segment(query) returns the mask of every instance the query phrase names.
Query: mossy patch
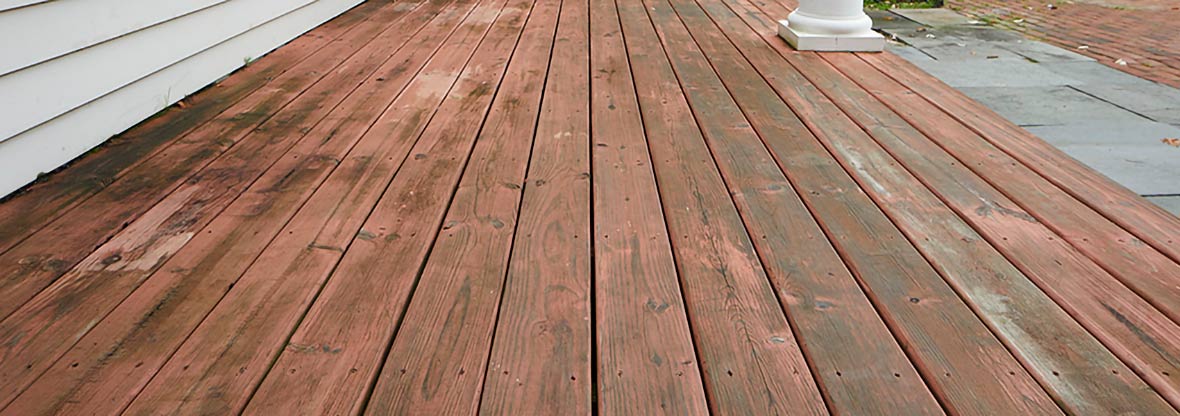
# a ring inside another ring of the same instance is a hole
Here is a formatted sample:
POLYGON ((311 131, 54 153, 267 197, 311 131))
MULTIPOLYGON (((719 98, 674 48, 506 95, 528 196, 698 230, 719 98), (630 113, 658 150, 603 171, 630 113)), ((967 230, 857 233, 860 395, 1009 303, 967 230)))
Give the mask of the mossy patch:
POLYGON ((865 5, 866 8, 879 9, 885 10, 893 8, 935 8, 942 7, 943 3, 943 0, 919 0, 915 1, 907 0, 866 0, 865 5))

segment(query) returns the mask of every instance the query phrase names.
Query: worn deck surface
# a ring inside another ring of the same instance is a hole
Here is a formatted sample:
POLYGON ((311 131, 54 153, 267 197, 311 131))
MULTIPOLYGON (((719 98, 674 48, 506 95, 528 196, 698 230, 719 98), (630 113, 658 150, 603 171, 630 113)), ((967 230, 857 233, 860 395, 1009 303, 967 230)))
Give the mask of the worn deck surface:
POLYGON ((775 36, 774 20, 788 14, 788 0, 428 0, 367 2, 120 137, 0 206, 0 414, 146 414, 445 413, 534 414, 705 413, 1046 415, 1051 414, 1173 414, 1180 399, 1180 222, 892 55, 796 53, 775 36))

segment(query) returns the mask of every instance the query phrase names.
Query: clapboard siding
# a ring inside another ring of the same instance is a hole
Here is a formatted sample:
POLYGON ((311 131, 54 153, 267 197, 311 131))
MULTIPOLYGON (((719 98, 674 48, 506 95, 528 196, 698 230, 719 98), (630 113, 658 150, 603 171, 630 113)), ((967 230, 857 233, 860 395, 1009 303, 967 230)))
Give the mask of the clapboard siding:
POLYGON ((0 75, 5 74, 130 33, 224 2, 229 0, 178 0, 172 1, 146 0, 75 0, 50 2, 34 7, 27 7, 0 14, 0 47, 4 52, 0 57, 0 75))
POLYGON ((0 11, 4 11, 31 5, 45 3, 52 1, 50 0, 0 0, 0 11))
POLYGON ((13 120, 0 125, 0 141, 8 138, 60 115, 219 43, 255 28, 315 0, 233 0, 95 45, 0 77, 0 113, 13 120))
MULTIPOLYGON (((0 76, 0 195, 5 195, 34 180, 39 173, 51 171, 111 137, 263 54, 352 7, 363 0, 227 0, 98 43, 0 76)), ((57 0, 0 13, 0 18, 9 13, 21 13, 75 0, 57 0)), ((145 2, 142 7, 157 7, 145 2)))

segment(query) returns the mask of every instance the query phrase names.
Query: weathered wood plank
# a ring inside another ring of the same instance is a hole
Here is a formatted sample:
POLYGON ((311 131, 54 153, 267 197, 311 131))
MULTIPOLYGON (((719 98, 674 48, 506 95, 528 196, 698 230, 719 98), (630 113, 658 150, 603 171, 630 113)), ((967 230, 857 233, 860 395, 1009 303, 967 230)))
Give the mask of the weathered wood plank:
POLYGON ((398 5, 373 1, 355 27, 338 29, 333 46, 286 56, 291 69, 255 65, 243 72, 257 87, 227 83, 228 92, 195 99, 172 127, 146 122, 137 162, 107 155, 88 164, 114 183, 50 178, 44 201, 64 202, 67 212, 38 211, 0 240, 0 268, 33 277, 3 297, 48 284, 28 302, 0 306, 0 327, 0 391, 20 396, 0 413, 440 413, 777 413, 1036 414, 1174 413, 1179 391, 1170 380, 1180 356, 1180 328, 1164 314, 1180 295, 1165 285, 1177 269, 1167 249, 1143 236, 1167 229, 1115 218, 1022 159, 980 132, 1031 140, 982 119, 980 127, 947 110, 939 84, 864 56, 796 53, 778 38, 769 15, 785 14, 794 0, 479 0, 429 0, 398 5), (60 255, 47 235, 64 231, 60 255), (1141 244, 1128 250, 1107 237, 1141 244))
POLYGON ((1078 162, 1051 145, 1013 124, 989 109, 963 95, 900 58, 889 54, 868 56, 864 59, 879 68, 887 68, 887 74, 967 126, 990 143, 1066 191, 1175 261, 1180 260, 1180 219, 1089 167, 1078 162))
POLYGON ((592 0, 590 10, 591 101, 593 210, 594 219, 596 351, 598 411, 603 414, 700 414, 708 411, 707 404, 666 228, 661 209, 616 5, 613 0, 592 0))
MULTIPOLYGON (((301 318, 359 230, 361 225, 405 159, 444 94, 437 83, 415 83, 391 105, 381 123, 374 127, 345 159, 344 163, 301 210, 276 240, 162 370, 126 412, 130 414, 213 412, 240 412, 301 318), (226 334, 234 334, 232 343, 225 343, 226 334)), ((478 41, 470 37, 456 36, 446 48, 456 48, 455 54, 438 57, 427 66, 426 73, 449 69, 457 74, 467 56, 478 41)), ((454 26, 454 22, 434 21, 431 25, 444 28, 454 26)), ((306 350, 317 346, 291 345, 295 349, 306 350)), ((374 103, 363 108, 385 108, 383 104, 374 103)), ((482 35, 480 30, 468 30, 469 36, 482 35)))
MULTIPOLYGON (((417 40, 423 41, 422 51, 393 54, 430 20, 433 13, 425 13, 388 33, 356 60, 384 67, 338 73, 346 77, 367 74, 372 79, 357 91, 340 90, 341 95, 353 92, 335 112, 298 140, 296 146, 204 229, 176 230, 159 224, 192 225, 184 216, 205 206, 192 203, 195 191, 185 191, 150 211, 142 223, 133 224, 127 237, 133 241, 142 233, 163 233, 158 238, 148 239, 145 250, 122 251, 123 241, 117 239, 88 267, 68 276, 0 325, 6 339, 19 336, 20 341, 6 346, 12 359, 0 364, 0 368, 12 382, 12 389, 22 388, 81 338, 80 344, 64 357, 72 371, 49 373, 25 394, 27 406, 59 406, 77 396, 123 394, 129 401, 143 384, 221 298, 291 216, 329 174, 386 105, 398 94, 465 13, 456 8, 439 17, 438 24, 417 40), (112 381, 104 378, 119 368, 129 372, 112 381), (90 334, 86 332, 113 309, 116 310, 90 334), (44 388, 55 393, 37 393, 44 388)), ((257 142, 284 142, 262 136, 257 142)))
MULTIPOLYGON (((757 66, 759 61, 765 68, 788 68, 772 84, 792 105, 826 107, 827 117, 808 118, 808 123, 823 124, 812 129, 826 131, 820 138, 890 216, 978 313, 1062 405, 1071 411, 1090 412, 1116 412, 1133 410, 1153 412, 1172 411, 1139 379, 1130 375, 1127 368, 1089 335, 973 230, 882 150, 859 128, 864 127, 874 138, 887 139, 912 133, 921 136, 902 120, 814 54, 797 54, 781 45, 772 30, 761 33, 771 45, 776 45, 807 78, 802 78, 783 60, 754 59, 766 54, 746 53, 757 66), (861 124, 855 125, 830 104, 814 105, 827 100, 810 88, 797 87, 811 81, 861 124)), ((988 193, 985 186, 947 171, 936 175, 926 174, 927 181, 937 181, 937 190, 963 189, 967 198, 988 193)), ((919 161, 903 159, 911 168, 919 161)))
MULTIPOLYGON (((749 230, 755 237, 754 244, 766 265, 827 400, 827 406, 837 413, 870 413, 886 408, 907 414, 942 414, 941 409, 847 269, 731 97, 720 85, 720 81, 682 25, 657 24, 669 56, 703 132, 721 173, 727 181, 749 230)), ((664 20, 677 19, 672 8, 665 2, 650 2, 649 7, 652 15, 665 15, 664 20)), ((686 133, 669 146, 686 152, 696 141, 683 139, 686 133)), ((686 158, 675 161, 687 169, 699 170, 702 162, 686 158)))
POLYGON ((719 413, 786 414, 827 414, 827 409, 758 256, 717 169, 664 53, 666 49, 682 55, 695 53, 697 62, 705 61, 683 26, 666 2, 620 2, 619 12, 622 24, 662 204, 667 222, 687 307, 712 409, 719 413))
POLYGON ((1051 399, 900 232, 799 119, 825 120, 810 107, 799 107, 799 117, 780 98, 760 74, 698 8, 684 7, 677 10, 716 69, 721 79, 788 177, 796 187, 868 294, 942 404, 952 413, 1024 413, 1051 414, 1061 412, 1051 399))
MULTIPOLYGON (((987 152, 950 154, 935 143, 957 140, 979 140, 957 135, 955 127, 933 127, 955 122, 934 108, 926 108, 919 103, 908 103, 925 114, 917 117, 907 113, 909 109, 900 111, 899 116, 928 131, 925 136, 905 137, 914 140, 895 144, 896 152, 909 152, 904 162, 970 224, 1018 266, 1051 297, 1170 401, 1177 403, 1178 393, 1176 381, 1162 374, 1180 372, 1174 357, 1180 357, 1180 328, 1145 301, 1068 244, 1031 214, 1008 207, 1020 207, 965 167, 958 157, 970 156, 973 165, 986 165, 985 159, 1001 158, 987 152)), ((889 106, 901 87, 853 56, 831 59, 843 68, 858 69, 867 73, 852 76, 853 81, 874 83, 876 87, 868 90, 889 106)), ((1131 408, 1152 403, 1145 398, 1120 405, 1131 408)), ((1111 390, 1114 386, 1093 386, 1093 390, 1111 390)), ((1112 407, 1116 404, 1113 398, 1105 402, 1112 407)), ((1045 380, 1054 380, 1049 374, 1044 374, 1045 380)), ((1135 396, 1124 393, 1125 400, 1135 396)))
MULTIPOLYGON (((0 257, 0 316, 6 316, 83 261, 90 263, 98 254, 96 248, 105 244, 128 225, 169 196, 191 193, 192 200, 202 202, 186 208, 198 211, 190 215, 198 220, 180 219, 172 222, 190 230, 201 220, 201 215, 222 209, 288 148, 301 133, 315 124, 388 55, 377 54, 349 59, 361 48, 371 44, 372 38, 353 36, 337 48, 328 48, 283 75, 285 79, 270 87, 257 91, 225 112, 234 116, 217 118, 137 167, 125 179, 112 184, 76 208, 87 215, 62 216, 0 257), (256 140, 257 137, 274 137, 282 140, 256 140)), ((131 252, 143 246, 131 244, 120 251, 131 252)), ((391 20, 402 13, 390 14, 391 20)))
MULTIPOLYGON (((170 107, 121 134, 112 138, 86 155, 70 163, 67 168, 50 175, 5 198, 0 203, 0 253, 4 252, 52 221, 71 212, 73 208, 172 144, 216 117, 223 116, 222 112, 259 89, 272 83, 326 46, 361 33, 374 38, 383 26, 371 22, 372 15, 385 16, 385 10, 394 7, 405 10, 411 3, 367 2, 305 34, 267 55, 267 59, 252 63, 212 86, 184 99, 184 104, 170 107)), ((186 166, 194 170, 200 166, 186 166)))
POLYGON ((358 413, 366 402, 422 267, 442 224, 445 213, 481 125, 533 3, 528 0, 517 0, 506 4, 500 1, 480 5, 469 20, 489 28, 482 41, 468 40, 462 44, 468 47, 478 46, 461 75, 423 74, 418 79, 427 84, 454 84, 435 117, 410 152, 413 156, 404 163, 333 275, 246 408, 246 413, 263 414, 308 412, 319 413, 358 413), (303 374, 315 374, 310 380, 303 374))
POLYGON ((1015 159, 992 145, 956 120, 922 98, 855 57, 847 56, 833 62, 851 70, 845 71, 861 85, 852 87, 869 91, 902 117, 914 124, 937 144, 960 161, 970 161, 962 165, 1007 196, 1001 199, 1024 210, 1038 222, 1054 232, 1176 322, 1180 322, 1180 265, 1076 199, 1015 159))
MULTIPOLYGON (((1066 409, 1079 413, 1117 413, 1134 410, 1166 414, 1168 406, 1128 369, 967 225, 885 152, 871 142, 875 138, 888 148, 903 137, 923 141, 927 140, 902 119, 815 54, 797 54, 777 38, 773 26, 756 24, 763 17, 755 13, 745 14, 754 27, 766 27, 755 33, 724 5, 711 4, 705 7, 750 59, 789 103, 816 107, 819 117, 810 119, 814 129, 829 132, 819 136, 874 199, 942 273, 968 303, 1066 409), (788 59, 784 60, 771 50, 771 44, 788 59), (845 111, 857 124, 839 112, 845 111)), ((920 166, 921 160, 942 152, 935 147, 916 149, 900 159, 913 171, 920 174, 937 194, 950 189, 963 189, 962 196, 973 201, 988 195, 990 188, 978 179, 954 174, 954 161, 939 160, 920 166)), ((824 55, 835 61, 844 56, 824 55)))
POLYGON ((503 78, 499 80, 494 100, 473 147, 439 147, 429 155, 435 158, 469 158, 458 184, 441 231, 422 272, 366 408, 366 414, 475 414, 478 408, 515 232, 522 188, 547 185, 538 181, 524 185, 544 84, 547 71, 562 1, 543 1, 534 4, 503 78))
POLYGON ((480 410, 480 414, 519 415, 559 414, 589 415, 593 413, 592 393, 594 386, 591 365, 591 284, 589 75, 588 0, 563 0, 531 157, 499 316, 488 366, 480 410))

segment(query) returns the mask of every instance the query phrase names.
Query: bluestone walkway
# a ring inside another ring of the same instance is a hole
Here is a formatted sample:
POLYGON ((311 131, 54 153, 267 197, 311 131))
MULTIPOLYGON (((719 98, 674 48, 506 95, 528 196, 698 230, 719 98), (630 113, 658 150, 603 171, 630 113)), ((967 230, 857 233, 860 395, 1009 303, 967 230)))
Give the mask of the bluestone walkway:
POLYGON ((1172 139, 1180 139, 1180 90, 1117 70, 1090 57, 1026 37, 1016 32, 994 27, 946 9, 900 10, 873 13, 879 29, 893 36, 892 51, 1081 161, 1178 215, 1180 208, 1180 149, 1172 139))

